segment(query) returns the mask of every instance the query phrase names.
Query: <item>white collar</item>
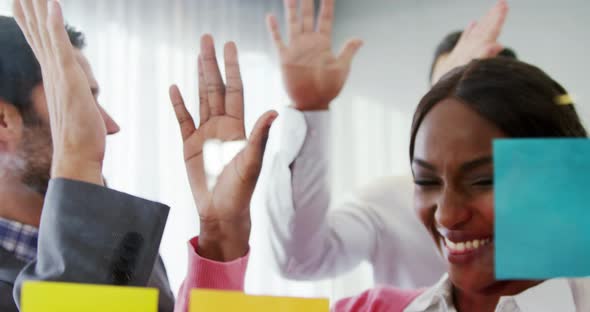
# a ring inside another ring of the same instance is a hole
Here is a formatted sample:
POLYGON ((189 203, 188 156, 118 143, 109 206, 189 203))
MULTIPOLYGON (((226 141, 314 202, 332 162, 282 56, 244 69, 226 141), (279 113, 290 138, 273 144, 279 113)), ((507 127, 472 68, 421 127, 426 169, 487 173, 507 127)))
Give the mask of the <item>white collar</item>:
MULTIPOLYGON (((548 280, 517 295, 502 297, 496 309, 498 312, 502 311, 503 307, 513 303, 517 306, 520 312, 558 311, 563 312, 576 312, 576 306, 571 288, 567 279, 554 279, 548 280)), ((407 312, 423 312, 435 306, 438 307, 436 311, 455 311, 452 296, 452 284, 448 278, 448 274, 444 274, 440 281, 414 300, 404 311, 407 312)))
POLYGON ((450 310, 448 308, 452 306, 453 302, 452 295, 452 284, 449 279, 446 272, 437 283, 433 286, 429 288, 422 294, 415 299, 403 312, 421 312, 426 311, 429 307, 442 304, 446 307, 446 310, 450 310))
POLYGON ((514 296, 501 297, 498 306, 501 307, 506 301, 514 300, 521 312, 538 311, 546 311, 575 312, 576 308, 571 287, 570 286, 567 279, 551 279, 514 296))

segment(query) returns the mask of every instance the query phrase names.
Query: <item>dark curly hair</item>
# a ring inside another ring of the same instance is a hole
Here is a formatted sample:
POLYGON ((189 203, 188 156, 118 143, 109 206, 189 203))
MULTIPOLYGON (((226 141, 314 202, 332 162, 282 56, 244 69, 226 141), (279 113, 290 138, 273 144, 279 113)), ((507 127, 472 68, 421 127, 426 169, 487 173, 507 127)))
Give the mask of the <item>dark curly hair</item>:
POLYGON ((509 137, 525 138, 546 137, 579 137, 584 138, 588 136, 574 105, 558 105, 557 97, 568 94, 566 90, 558 83, 537 67, 509 58, 493 58, 473 61, 465 66, 456 68, 441 78, 421 100, 416 109, 411 130, 410 149, 410 159, 413 160, 415 138, 421 124, 425 117, 432 108, 446 98, 453 98, 457 99, 494 124, 509 137))

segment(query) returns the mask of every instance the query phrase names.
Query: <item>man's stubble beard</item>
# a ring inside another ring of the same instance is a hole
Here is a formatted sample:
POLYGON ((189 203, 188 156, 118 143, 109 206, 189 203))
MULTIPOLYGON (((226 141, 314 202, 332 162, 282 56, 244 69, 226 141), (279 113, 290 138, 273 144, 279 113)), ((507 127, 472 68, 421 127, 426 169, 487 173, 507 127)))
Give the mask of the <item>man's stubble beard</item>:
POLYGON ((17 154, 17 158, 21 159, 23 165, 20 174, 22 183, 34 191, 45 196, 50 178, 52 155, 52 145, 51 132, 49 126, 40 121, 24 126, 22 143, 17 154))

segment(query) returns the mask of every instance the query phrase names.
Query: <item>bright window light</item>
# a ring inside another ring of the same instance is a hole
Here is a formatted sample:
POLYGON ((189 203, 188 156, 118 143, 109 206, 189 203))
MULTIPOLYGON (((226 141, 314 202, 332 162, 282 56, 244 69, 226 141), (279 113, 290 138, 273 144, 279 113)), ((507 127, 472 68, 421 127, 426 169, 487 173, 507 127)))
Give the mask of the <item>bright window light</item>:
POLYGON ((10 1, 5 0, 1 0, 3 1, 0 1, 0 15, 5 16, 12 16, 12 11, 10 5, 10 1))

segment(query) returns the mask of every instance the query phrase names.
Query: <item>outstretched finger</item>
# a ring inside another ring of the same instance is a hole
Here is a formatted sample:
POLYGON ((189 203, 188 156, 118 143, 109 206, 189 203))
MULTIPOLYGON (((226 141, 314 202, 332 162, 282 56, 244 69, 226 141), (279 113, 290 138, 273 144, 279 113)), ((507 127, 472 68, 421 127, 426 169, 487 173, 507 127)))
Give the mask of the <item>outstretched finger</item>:
POLYGON ((478 29, 479 27, 478 34, 481 35, 487 41, 496 41, 500 34, 508 13, 509 7, 505 0, 499 0, 488 12, 482 19, 479 24, 478 29))
POLYGON ((21 2, 20 0, 14 0, 13 2, 12 11, 14 18, 19 26, 23 32, 28 32, 28 28, 25 22, 25 18, 24 11, 22 7, 21 2))
POLYGON ((350 66, 354 57, 363 44, 363 41, 359 39, 350 39, 345 45, 338 57, 339 61, 343 64, 350 66))
POLYGON ((76 61, 72 45, 66 30, 62 9, 58 1, 52 0, 49 3, 48 12, 49 16, 47 21, 49 29, 49 33, 52 49, 55 54, 55 59, 62 67, 76 61))
POLYGON ((467 27, 463 30, 455 47, 460 47, 462 46, 464 42, 466 42, 471 35, 473 31, 477 26, 477 22, 475 21, 471 21, 467 27))
POLYGON ((287 20, 289 41, 291 41, 302 32, 301 26, 299 22, 297 11, 297 0, 284 0, 286 20, 287 20))
POLYGON ((302 30, 304 33, 309 32, 313 32, 314 30, 315 11, 315 7, 314 0, 301 0, 301 24, 302 30))
POLYGON ((40 39, 41 48, 45 51, 51 48, 50 37, 48 33, 48 3, 51 1, 43 0, 33 0, 33 5, 34 11, 37 21, 38 30, 38 34, 40 39))
POLYGON ((201 56, 199 54, 198 61, 198 78, 199 100, 199 112, 200 126, 201 126, 208 121, 210 116, 208 99, 207 86, 206 81, 204 75, 204 67, 201 56))
POLYGON ((273 42, 274 42, 275 46, 279 51, 285 48, 285 45, 282 39, 278 23, 276 16, 272 15, 268 15, 270 16, 267 16, 267 26, 270 34, 271 34, 273 42))
POLYGON ((201 42, 201 59, 203 63, 204 77, 206 82, 210 117, 211 116, 217 116, 225 114, 225 106, 224 102, 225 98, 225 87, 218 64, 214 44, 213 37, 207 34, 202 37, 201 42))
POLYGON ((322 5, 320 11, 318 23, 318 31, 323 34, 330 36, 332 35, 332 31, 334 20, 334 0, 323 0, 322 5))
POLYGON ((176 85, 172 85, 169 90, 170 99, 180 128, 183 141, 185 141, 195 132, 196 128, 192 117, 186 107, 184 100, 180 91, 176 85))
POLYGON ((29 0, 15 0, 14 9, 15 17, 29 44, 31 48, 41 63, 42 59, 43 61, 45 51, 41 50, 40 38, 38 33, 38 29, 36 17, 34 12, 33 3, 29 0))
POLYGON ((249 138, 248 143, 243 153, 244 153, 243 162, 240 164, 242 176, 248 181, 256 180, 260 172, 268 138, 271 126, 278 116, 277 111, 268 111, 259 118, 254 127, 249 138))
POLYGON ((41 61, 43 56, 39 54, 34 45, 34 43, 30 35, 30 34, 22 6, 20 0, 15 0, 13 3, 13 14, 16 21, 24 36, 32 51, 38 60, 41 61))
POLYGON ((244 106, 243 85, 239 65, 237 48, 234 42, 228 42, 224 48, 224 53, 226 77, 226 87, 225 110, 226 114, 237 119, 242 120, 244 119, 244 106))

